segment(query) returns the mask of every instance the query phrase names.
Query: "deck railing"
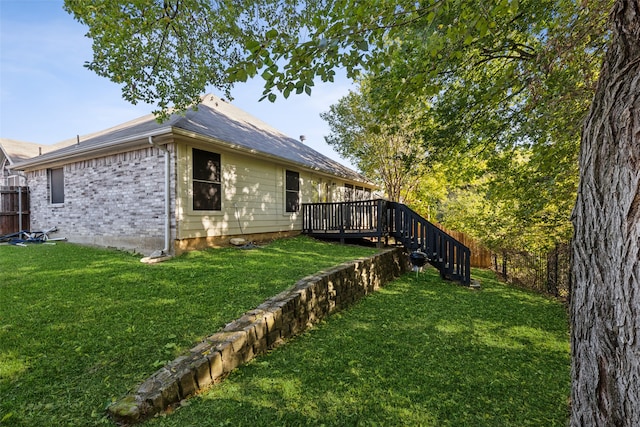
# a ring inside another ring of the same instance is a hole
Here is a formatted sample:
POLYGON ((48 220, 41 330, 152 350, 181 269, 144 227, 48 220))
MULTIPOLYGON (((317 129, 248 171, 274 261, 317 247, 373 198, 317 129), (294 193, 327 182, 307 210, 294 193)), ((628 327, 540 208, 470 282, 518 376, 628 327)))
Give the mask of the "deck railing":
POLYGON ((382 237, 386 232, 385 220, 386 208, 386 201, 378 199, 374 200, 333 203, 314 203, 302 205, 303 225, 303 232, 308 234, 323 233, 344 234, 353 237, 382 237))
POLYGON ((470 285, 470 252, 469 248, 431 223, 403 204, 379 199, 375 200, 331 203, 302 204, 303 226, 303 233, 315 236, 338 238, 343 241, 347 238, 374 237, 380 242, 385 238, 390 236, 410 251, 420 251, 426 254, 429 262, 437 268, 443 277, 460 281, 466 285, 470 285))

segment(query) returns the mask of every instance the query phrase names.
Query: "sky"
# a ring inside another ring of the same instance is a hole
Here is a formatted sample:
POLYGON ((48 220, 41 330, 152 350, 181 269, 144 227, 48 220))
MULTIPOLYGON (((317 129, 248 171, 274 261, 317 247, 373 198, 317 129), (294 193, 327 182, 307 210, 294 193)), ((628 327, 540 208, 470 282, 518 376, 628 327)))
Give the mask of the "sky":
MULTIPOLYGON (((92 58, 91 40, 85 37, 87 29, 64 10, 62 0, 0 0, 0 137, 46 145, 105 129, 150 113, 155 109, 152 105, 132 105, 122 99, 120 86, 86 69, 83 64, 92 58)), ((348 166, 353 167, 347 160, 343 159, 325 142, 324 137, 330 133, 328 125, 320 117, 320 113, 325 112, 354 86, 342 75, 333 83, 316 82, 311 95, 291 95, 288 100, 279 96, 276 102, 258 101, 262 93, 262 83, 258 80, 236 85, 233 91, 233 104, 293 138, 306 137, 305 143, 323 154, 348 166)), ((224 97, 221 93, 209 87, 206 91, 224 97)))

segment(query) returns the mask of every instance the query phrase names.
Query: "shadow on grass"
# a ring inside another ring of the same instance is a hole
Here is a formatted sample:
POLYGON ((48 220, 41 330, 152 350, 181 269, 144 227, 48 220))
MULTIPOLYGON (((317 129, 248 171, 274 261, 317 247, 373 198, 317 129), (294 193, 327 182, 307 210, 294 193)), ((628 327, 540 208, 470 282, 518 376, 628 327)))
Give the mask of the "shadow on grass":
POLYGON ((232 248, 190 253, 161 264, 146 265, 139 262, 139 257, 123 252, 96 249, 61 243, 55 246, 0 246, 0 426, 111 425, 105 414, 105 407, 142 381, 165 363, 246 311, 255 307, 267 298, 293 285, 298 279, 342 262, 374 253, 371 249, 326 244, 303 238, 280 240, 257 250, 245 251, 232 248))
POLYGON ((363 300, 350 310, 337 314, 302 336, 237 370, 224 382, 190 401, 173 414, 150 421, 151 425, 174 426, 190 425, 211 426, 321 425, 332 426, 381 425, 390 426, 565 426, 568 418, 567 404, 570 387, 569 341, 566 314, 561 304, 538 295, 503 286, 482 271, 483 290, 479 292, 441 281, 435 271, 428 270, 417 278, 412 272, 363 300))

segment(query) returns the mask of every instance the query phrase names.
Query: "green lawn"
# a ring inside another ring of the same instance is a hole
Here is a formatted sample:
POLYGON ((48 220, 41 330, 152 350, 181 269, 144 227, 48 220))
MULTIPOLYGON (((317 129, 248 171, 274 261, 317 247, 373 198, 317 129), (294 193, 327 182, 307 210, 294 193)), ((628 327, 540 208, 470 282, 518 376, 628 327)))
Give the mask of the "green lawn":
POLYGON ((521 426, 567 426, 570 385, 570 363, 567 318, 563 305, 539 295, 504 286, 496 282, 491 273, 475 271, 475 277, 483 280, 483 290, 479 292, 441 281, 433 269, 418 276, 408 274, 344 312, 335 315, 302 336, 235 371, 226 380, 169 415, 150 420, 152 426, 521 426))
MULTIPOLYGON (((442 282, 432 269, 418 276, 409 274, 274 351, 233 372, 229 378, 173 413, 147 422, 154 426, 370 425, 477 426, 564 426, 568 418, 567 403, 570 388, 568 328, 564 306, 541 296, 498 284, 489 272, 473 271, 483 284, 481 292, 442 282)), ((347 260, 371 254, 376 250, 316 242, 306 238, 281 240, 261 249, 248 251, 229 249, 193 252, 163 264, 148 266, 126 253, 59 244, 55 246, 0 247, 0 416, 1 424, 21 426, 97 425, 110 423, 104 417, 106 405, 127 392, 163 364, 221 326, 306 275, 347 260)))
POLYGON ((111 424, 105 417, 105 407, 139 383, 165 363, 246 311, 255 307, 267 298, 293 285, 298 279, 342 262, 375 253, 375 249, 324 243, 301 237, 277 241, 260 249, 244 250, 234 248, 192 252, 162 264, 146 265, 139 262, 140 257, 123 252, 90 248, 70 244, 17 246, 0 246, 0 424, 15 426, 46 426, 111 424))

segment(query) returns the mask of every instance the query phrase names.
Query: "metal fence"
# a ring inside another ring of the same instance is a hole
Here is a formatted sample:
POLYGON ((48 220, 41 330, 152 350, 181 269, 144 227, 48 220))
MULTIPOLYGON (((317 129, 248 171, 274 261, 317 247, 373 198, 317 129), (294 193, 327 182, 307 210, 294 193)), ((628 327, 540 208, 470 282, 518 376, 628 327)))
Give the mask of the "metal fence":
POLYGON ((570 247, 569 243, 558 243, 550 252, 506 251, 493 254, 493 263, 492 268, 507 282, 565 299, 569 301, 571 289, 570 247))

